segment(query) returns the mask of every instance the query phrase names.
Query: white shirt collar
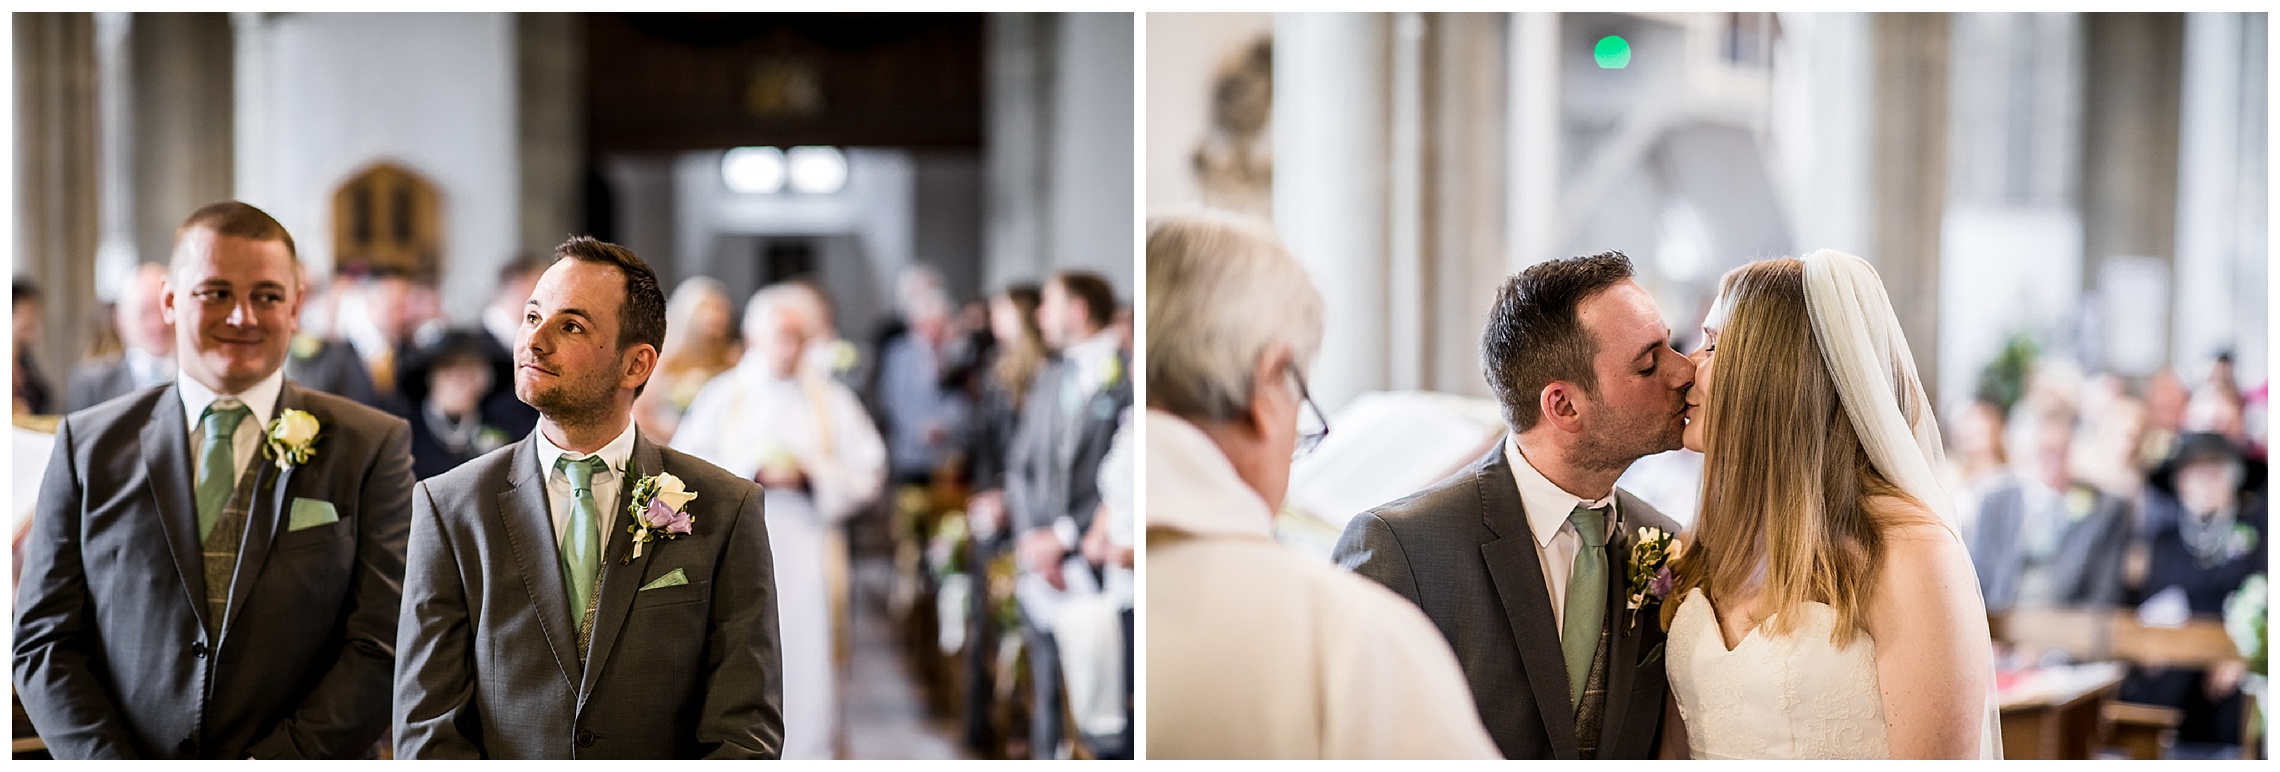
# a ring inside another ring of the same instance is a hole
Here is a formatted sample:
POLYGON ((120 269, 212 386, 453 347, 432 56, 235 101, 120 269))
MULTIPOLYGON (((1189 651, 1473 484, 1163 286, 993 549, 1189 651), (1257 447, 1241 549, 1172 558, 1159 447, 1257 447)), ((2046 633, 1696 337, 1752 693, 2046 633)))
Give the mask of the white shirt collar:
MULTIPOLYGON (((1516 435, 1507 433, 1503 448, 1513 473, 1532 534, 1540 547, 1548 547, 1562 525, 1568 523, 1572 512, 1579 505, 1591 508, 1607 508, 1613 506, 1615 498, 1612 488, 1607 496, 1594 500, 1585 499, 1560 488, 1529 463, 1518 448, 1516 435)), ((1607 527, 1612 531, 1615 526, 1612 509, 1608 509, 1607 527)))
MULTIPOLYGON (((624 468, 634 443, 635 425, 629 418, 627 424, 616 438, 592 455, 600 457, 612 473, 624 468)), ((572 452, 561 448, 547 438, 542 427, 532 431, 537 443, 538 458, 542 475, 551 477, 558 459, 572 452)), ((583 458, 585 454, 579 454, 576 458, 583 458)))
POLYGON ((1121 339, 1109 328, 1104 328, 1094 334, 1065 348, 1062 356, 1073 361, 1091 362, 1115 355, 1121 339))
POLYGON ((221 395, 178 369, 175 381, 185 410, 186 425, 192 432, 196 432, 208 406, 222 396, 233 396, 249 408, 258 428, 267 426, 276 410, 284 376, 281 367, 241 393, 233 395, 221 395))
POLYGON ((1274 527, 1266 502, 1240 477, 1221 449, 1195 425, 1167 412, 1151 409, 1145 415, 1146 490, 1146 525, 1151 528, 1164 528, 1202 536, 1240 536, 1271 539, 1274 527))

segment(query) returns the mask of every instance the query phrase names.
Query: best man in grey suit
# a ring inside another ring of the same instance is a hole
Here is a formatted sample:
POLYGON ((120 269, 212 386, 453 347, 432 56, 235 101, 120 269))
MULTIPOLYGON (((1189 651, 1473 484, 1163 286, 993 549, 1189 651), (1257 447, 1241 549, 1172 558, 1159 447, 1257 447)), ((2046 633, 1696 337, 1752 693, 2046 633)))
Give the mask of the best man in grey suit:
POLYGON ((1338 563, 1414 601, 1446 636, 1467 678, 1483 723, 1507 758, 1649 758, 1656 750, 1666 691, 1658 608, 1652 599, 1635 613, 1627 608, 1629 549, 1641 526, 1677 533, 1675 524, 1614 483, 1633 460, 1680 447, 1685 392, 1692 383, 1693 364, 1669 346, 1669 331, 1623 255, 1611 253, 1537 264, 1505 281, 1483 334, 1482 367, 1511 431, 1489 454, 1451 478, 1352 519, 1333 553, 1338 563))
POLYGON ((250 205, 227 201, 200 209, 179 230, 163 307, 176 332, 181 374, 174 385, 140 391, 67 417, 60 427, 28 542, 15 619, 14 676, 26 710, 47 747, 60 758, 369 758, 384 730, 413 477, 405 421, 283 380, 281 369, 300 297, 292 240, 281 225, 250 205))
POLYGON ((516 348, 515 394, 542 414, 533 435, 420 484, 414 495, 414 520, 400 627, 394 727, 399 758, 776 758, 782 746, 781 671, 771 558, 759 486, 640 436, 631 419, 633 400, 654 370, 665 330, 664 297, 649 267, 622 247, 579 236, 560 246, 526 306, 516 348), (644 478, 676 477, 697 497, 682 503, 693 521, 686 533, 643 541, 627 503, 644 478))

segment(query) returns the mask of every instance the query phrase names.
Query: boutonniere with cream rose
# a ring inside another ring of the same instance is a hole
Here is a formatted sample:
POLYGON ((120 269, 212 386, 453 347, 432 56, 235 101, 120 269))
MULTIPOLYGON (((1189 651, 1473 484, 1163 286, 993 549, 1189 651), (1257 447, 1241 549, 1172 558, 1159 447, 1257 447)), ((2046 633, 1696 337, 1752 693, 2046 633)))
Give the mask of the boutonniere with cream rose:
POLYGON ((265 430, 263 452, 266 457, 274 459, 278 469, 282 471, 307 462, 314 454, 313 444, 320 438, 322 428, 318 420, 310 413, 296 409, 286 409, 270 422, 265 430))
POLYGON ((1655 527, 1640 527, 1630 550, 1628 577, 1629 596, 1626 604, 1630 625, 1635 629, 1639 611, 1650 598, 1658 602, 1666 598, 1673 589, 1674 579, 1670 561, 1682 554, 1684 546, 1675 536, 1655 527))
MULTIPOLYGON (((629 496, 629 513, 635 522, 627 529, 633 540, 633 548, 620 563, 629 564, 631 560, 641 557, 645 544, 657 540, 670 540, 693 531, 694 517, 687 512, 687 505, 700 494, 686 489, 683 481, 669 472, 643 478, 636 481, 629 496)), ((620 471, 630 477, 631 473, 620 471)))

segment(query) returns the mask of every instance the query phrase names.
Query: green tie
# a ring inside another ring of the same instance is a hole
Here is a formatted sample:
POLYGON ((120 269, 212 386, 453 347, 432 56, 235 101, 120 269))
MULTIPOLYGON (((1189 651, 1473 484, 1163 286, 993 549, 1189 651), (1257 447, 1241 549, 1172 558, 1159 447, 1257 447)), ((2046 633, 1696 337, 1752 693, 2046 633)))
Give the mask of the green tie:
POLYGON ((600 507, 595 500, 592 490, 592 476, 607 467, 599 457, 590 456, 584 459, 572 460, 565 456, 558 458, 556 467, 565 472, 573 488, 571 516, 560 543, 561 561, 573 619, 582 621, 595 581, 599 566, 599 527, 600 507))
POLYGON ((201 420, 203 445, 196 483, 196 503, 200 541, 205 540, 214 527, 236 486, 237 480, 234 452, 234 435, 241 421, 250 415, 250 410, 236 399, 224 398, 208 406, 201 420))
POLYGON ((1578 506, 1571 513, 1570 519, 1581 537, 1583 546, 1576 554, 1567 587, 1560 645, 1567 665, 1572 704, 1580 706, 1590 668, 1597 653, 1606 609, 1607 588, 1604 514, 1599 510, 1578 506))

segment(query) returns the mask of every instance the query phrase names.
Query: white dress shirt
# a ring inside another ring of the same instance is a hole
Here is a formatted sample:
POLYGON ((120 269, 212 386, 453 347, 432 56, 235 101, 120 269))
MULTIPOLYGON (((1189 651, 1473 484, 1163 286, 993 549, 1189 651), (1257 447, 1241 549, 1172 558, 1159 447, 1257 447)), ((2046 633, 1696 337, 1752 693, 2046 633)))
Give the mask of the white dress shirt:
POLYGON ((1146 510, 1149 611, 1146 623, 1148 756, 1152 758, 1406 759, 1427 758, 1502 758, 1480 720, 1465 677, 1446 640, 1418 608, 1385 587, 1275 542, 1269 505, 1241 478, 1218 446, 1194 425, 1163 411, 1149 410, 1146 415, 1146 510))
MULTIPOLYGON (((1507 434, 1504 447, 1508 462, 1512 468, 1525 515, 1534 538, 1552 608, 1555 631, 1564 627, 1565 594, 1576 555, 1582 547, 1581 537, 1569 517, 1578 505, 1604 510, 1605 533, 1611 537, 1617 525, 1613 491, 1597 500, 1586 499, 1560 488, 1532 466, 1518 449, 1515 435, 1507 434)), ((1617 557, 1610 551, 1607 563, 1611 572, 1617 564, 1617 557)))
POLYGON ((239 422, 232 437, 234 467, 231 480, 239 479, 257 454, 266 427, 274 416, 283 380, 283 372, 281 368, 241 393, 230 395, 219 394, 185 373, 177 373, 178 393, 183 403, 193 466, 203 458, 205 438, 201 422, 209 405, 223 397, 235 399, 248 407, 252 414, 239 422))
MULTIPOLYGON (((610 527, 624 480, 620 470, 625 467, 634 443, 635 426, 629 419, 626 426, 611 442, 592 455, 602 458, 608 469, 595 474, 590 481, 591 493, 597 503, 601 520, 596 524, 601 540, 599 546, 601 555, 606 555, 615 530, 610 527)), ((553 530, 558 546, 562 541, 571 517, 574 490, 566 471, 555 467, 557 459, 566 456, 575 461, 590 457, 560 448, 547 439, 544 430, 534 430, 541 469, 547 480, 546 487, 553 530)))

